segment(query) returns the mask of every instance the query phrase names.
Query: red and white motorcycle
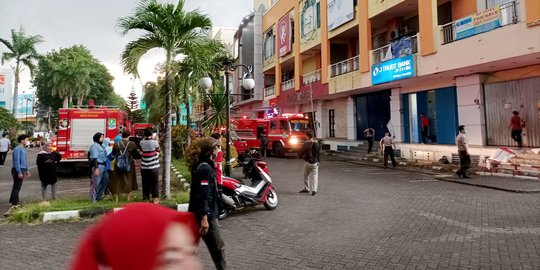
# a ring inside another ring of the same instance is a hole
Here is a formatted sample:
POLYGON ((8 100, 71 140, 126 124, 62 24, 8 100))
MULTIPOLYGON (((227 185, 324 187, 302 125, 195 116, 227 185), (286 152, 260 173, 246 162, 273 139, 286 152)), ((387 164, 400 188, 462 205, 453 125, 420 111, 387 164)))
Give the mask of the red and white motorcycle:
POLYGON ((219 205, 219 219, 223 219, 233 211, 249 207, 254 207, 263 204, 267 210, 272 210, 278 207, 278 196, 273 186, 271 177, 269 175, 267 163, 257 158, 252 158, 245 166, 249 166, 243 171, 248 171, 247 176, 251 181, 251 185, 246 185, 240 181, 229 177, 223 176, 222 181, 222 189, 220 197, 221 199, 219 205))

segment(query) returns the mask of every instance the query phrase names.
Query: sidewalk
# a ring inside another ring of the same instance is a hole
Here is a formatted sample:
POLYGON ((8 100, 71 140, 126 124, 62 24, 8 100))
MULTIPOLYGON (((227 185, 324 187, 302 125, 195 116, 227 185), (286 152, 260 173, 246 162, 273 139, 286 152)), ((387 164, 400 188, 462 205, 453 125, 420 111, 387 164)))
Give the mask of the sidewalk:
POLYGON ((444 177, 439 176, 435 177, 435 179, 444 181, 457 183, 499 190, 511 192, 522 193, 540 193, 540 181, 538 180, 529 179, 514 177, 506 177, 490 175, 477 175, 475 174, 471 175, 471 179, 464 179, 458 178, 455 174, 450 176, 444 177))
MULTIPOLYGON (((445 171, 429 169, 435 167, 442 167, 440 166, 414 166, 409 163, 405 166, 398 165, 396 168, 387 168, 391 170, 400 170, 425 174, 433 175, 435 179, 450 182, 468 185, 505 191, 520 193, 540 193, 540 180, 538 179, 524 177, 500 176, 496 174, 492 175, 488 173, 476 174, 471 174, 471 179, 464 179, 458 178, 453 171, 445 171)), ((342 159, 338 157, 327 156, 323 156, 322 160, 330 160, 341 161, 361 165, 377 167, 383 168, 382 159, 377 162, 370 160, 362 160, 342 159)))

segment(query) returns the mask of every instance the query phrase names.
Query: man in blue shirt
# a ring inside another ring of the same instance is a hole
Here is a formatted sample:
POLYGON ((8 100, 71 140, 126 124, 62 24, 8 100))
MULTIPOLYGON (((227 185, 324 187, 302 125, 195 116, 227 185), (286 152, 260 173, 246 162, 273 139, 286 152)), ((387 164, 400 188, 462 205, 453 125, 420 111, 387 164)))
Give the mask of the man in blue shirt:
POLYGON ((102 199, 103 194, 109 183, 109 177, 108 173, 106 169, 106 150, 102 144, 104 140, 104 134, 98 131, 93 137, 94 144, 90 147, 89 151, 89 155, 91 179, 90 195, 93 202, 94 203, 102 199))
POLYGON ((28 142, 28 135, 19 135, 16 141, 20 144, 13 150, 12 159, 12 169, 11 171, 13 179, 13 185, 9 201, 12 205, 8 213, 19 206, 19 193, 21 189, 24 177, 31 177, 29 170, 28 172, 27 155, 26 145, 28 142))

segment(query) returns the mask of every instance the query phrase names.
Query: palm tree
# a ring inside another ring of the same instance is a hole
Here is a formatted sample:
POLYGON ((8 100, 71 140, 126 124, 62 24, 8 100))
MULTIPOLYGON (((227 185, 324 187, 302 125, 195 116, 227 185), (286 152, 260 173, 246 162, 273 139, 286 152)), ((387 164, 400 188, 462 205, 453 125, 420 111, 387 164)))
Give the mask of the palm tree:
POLYGON ((205 95, 205 99, 209 107, 209 108, 205 113, 205 119, 203 123, 203 127, 210 130, 218 130, 222 127, 226 126, 226 114, 227 106, 230 106, 232 99, 229 100, 229 104, 227 104, 227 99, 225 93, 225 88, 221 85, 217 85, 214 90, 209 93, 205 95))
POLYGON ((199 79, 205 76, 209 76, 215 79, 220 77, 220 73, 223 61, 228 57, 225 45, 220 41, 207 38, 203 38, 193 46, 189 48, 192 51, 187 51, 188 55, 181 61, 175 63, 174 68, 176 83, 174 90, 179 102, 185 104, 187 115, 187 145, 190 144, 191 137, 189 131, 191 127, 190 110, 190 99, 193 103, 198 99, 204 100, 207 96, 199 86, 199 79))
POLYGON ((35 61, 40 57, 36 50, 36 45, 44 41, 41 35, 27 36, 22 25, 19 30, 20 31, 11 30, 11 41, 6 39, 0 38, 0 43, 4 44, 8 49, 10 51, 2 53, 1 60, 0 62, 3 64, 12 60, 15 60, 15 66, 12 66, 15 78, 15 83, 13 101, 13 113, 15 116, 17 109, 18 91, 18 87, 20 80, 20 74, 24 69, 24 65, 28 68, 32 78, 35 70, 35 61))
POLYGON ((171 154, 171 121, 172 99, 172 65, 175 57, 188 51, 193 47, 195 43, 205 36, 207 32, 211 27, 211 21, 209 17, 196 10, 187 12, 184 11, 184 0, 179 0, 176 5, 167 3, 162 4, 155 0, 143 0, 135 10, 134 14, 120 19, 118 24, 124 35, 134 30, 138 31, 142 31, 142 36, 136 40, 132 41, 126 45, 121 57, 124 71, 138 77, 138 64, 142 56, 146 54, 150 49, 160 48, 165 51, 166 59, 164 64, 165 80, 165 106, 166 110, 165 119, 165 135, 163 179, 165 183, 166 197, 170 198, 170 176, 171 154))

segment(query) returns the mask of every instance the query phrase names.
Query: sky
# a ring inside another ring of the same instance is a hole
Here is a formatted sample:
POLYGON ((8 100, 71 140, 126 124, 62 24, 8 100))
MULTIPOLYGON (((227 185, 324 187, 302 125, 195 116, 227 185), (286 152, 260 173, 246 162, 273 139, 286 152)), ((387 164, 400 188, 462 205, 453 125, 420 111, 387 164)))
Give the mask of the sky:
MULTIPOLYGON (((140 0, 0 0, 0 36, 9 40, 11 29, 18 29, 22 24, 27 34, 33 35, 41 34, 45 41, 37 46, 38 52, 44 54, 54 49, 81 44, 87 47, 109 70, 115 79, 113 85, 117 93, 126 98, 133 86, 139 97, 141 93, 141 84, 147 81, 156 80, 155 65, 164 59, 160 51, 152 51, 143 58, 139 65, 140 79, 134 80, 132 76, 123 73, 120 63, 120 55, 127 43, 138 37, 137 32, 123 37, 116 26, 119 18, 131 15, 140 0)), ((243 18, 253 10, 253 0, 185 0, 185 10, 199 9, 203 13, 209 15, 214 26, 229 27, 237 27, 243 18)), ((21 77, 20 92, 27 91, 32 91, 29 72, 25 71, 21 77)), ((6 51, 6 47, 0 43, 0 53, 6 51)), ((159 0, 163 2, 178 2, 175 0, 159 0)), ((0 68, 9 68, 9 65, 5 64, 0 68)))

